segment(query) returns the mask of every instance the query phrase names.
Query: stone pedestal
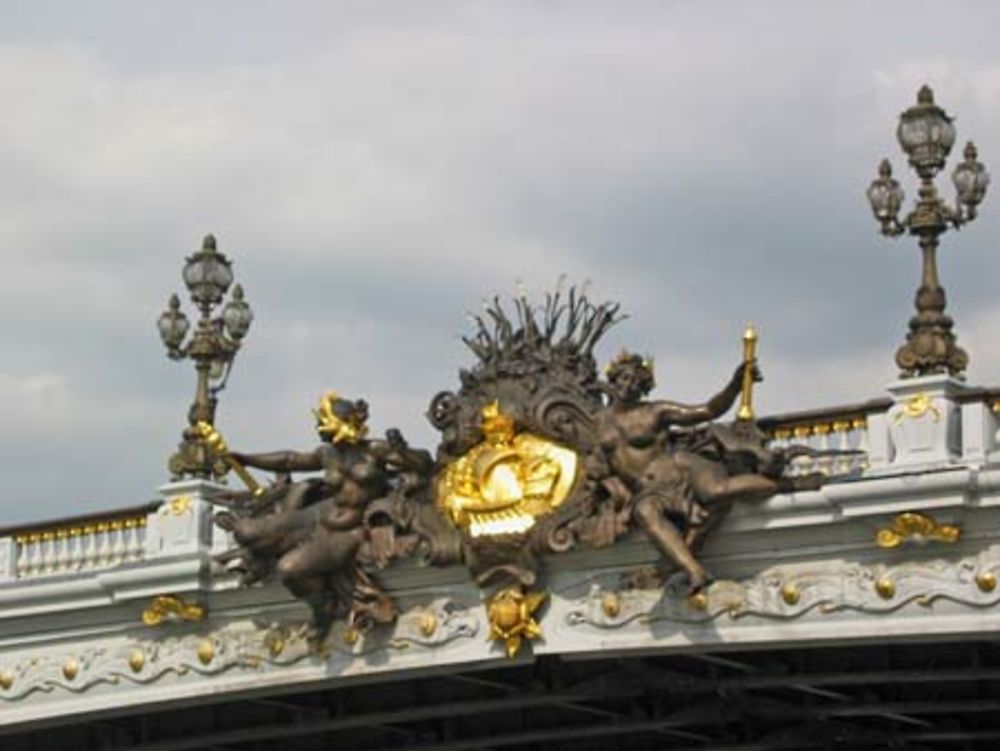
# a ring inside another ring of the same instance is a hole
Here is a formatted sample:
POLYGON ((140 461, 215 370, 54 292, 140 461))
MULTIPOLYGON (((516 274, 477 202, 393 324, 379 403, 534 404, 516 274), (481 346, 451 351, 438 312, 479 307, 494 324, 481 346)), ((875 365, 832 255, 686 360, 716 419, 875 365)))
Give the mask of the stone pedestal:
POLYGON ((968 387, 948 375, 933 375, 899 380, 889 385, 887 389, 895 401, 887 414, 887 425, 893 451, 888 466, 894 469, 925 467, 939 467, 959 459, 962 453, 961 406, 955 398, 968 387))
POLYGON ((997 461, 996 440, 997 420, 990 403, 979 401, 962 404, 961 415, 962 456, 965 462, 976 465, 993 464, 997 461))
POLYGON ((215 494, 225 490, 225 486, 205 480, 183 480, 169 483, 161 487, 159 491, 164 500, 162 505, 150 515, 147 524, 147 557, 185 555, 201 551, 212 552, 213 546, 212 504, 208 500, 215 494))

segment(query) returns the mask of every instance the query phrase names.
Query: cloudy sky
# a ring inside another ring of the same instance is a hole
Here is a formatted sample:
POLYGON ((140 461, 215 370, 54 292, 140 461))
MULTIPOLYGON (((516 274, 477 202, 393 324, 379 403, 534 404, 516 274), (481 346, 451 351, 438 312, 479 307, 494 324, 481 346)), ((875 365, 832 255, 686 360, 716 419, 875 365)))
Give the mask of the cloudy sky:
MULTIPOLYGON (((539 295, 562 275, 590 285, 593 297, 619 299, 632 317, 606 338, 603 358, 625 345, 656 356, 661 395, 698 401, 721 384, 739 357, 739 336, 747 320, 761 328, 759 409, 773 413, 876 397, 894 374, 892 355, 903 336, 919 272, 913 242, 880 238, 862 193, 884 155, 905 172, 894 138, 896 118, 925 80, 956 118, 960 142, 974 137, 986 164, 1000 165, 1000 6, 994 3, 646 2, 169 2, 0 2, 0 319, 0 525, 151 500, 167 477, 164 463, 177 441, 194 387, 191 364, 167 361, 154 324, 170 293, 181 292, 180 267, 207 231, 216 233, 257 316, 219 410, 218 423, 232 446, 252 450, 315 445, 309 409, 328 388, 370 399, 375 431, 397 424, 416 444, 433 444, 422 414, 431 395, 456 384, 455 370, 470 360, 458 338, 485 297, 513 292, 519 282, 539 295)), ((989 195, 976 225, 946 238, 940 261, 961 343, 971 352, 970 382, 1000 385, 1000 204, 989 195)))

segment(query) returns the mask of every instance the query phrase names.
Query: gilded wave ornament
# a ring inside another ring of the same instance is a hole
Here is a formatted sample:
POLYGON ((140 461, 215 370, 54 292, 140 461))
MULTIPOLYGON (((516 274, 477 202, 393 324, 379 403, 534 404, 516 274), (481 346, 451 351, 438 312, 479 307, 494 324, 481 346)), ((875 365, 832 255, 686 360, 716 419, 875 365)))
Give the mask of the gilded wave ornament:
POLYGON ((474 638, 480 631, 480 621, 473 613, 457 608, 449 598, 439 598, 423 606, 406 610, 388 632, 363 638, 349 644, 343 638, 330 640, 321 656, 317 654, 308 623, 270 623, 238 622, 221 625, 204 632, 191 631, 156 637, 149 632, 139 632, 130 640, 70 647, 62 654, 49 650, 20 652, 14 661, 0 665, 0 702, 23 701, 33 694, 60 691, 81 694, 98 686, 119 684, 152 685, 168 679, 196 675, 211 677, 234 670, 258 673, 291 667, 308 660, 336 658, 340 660, 411 649, 436 649, 456 641, 474 638))
POLYGON ((849 610, 874 616, 889 614, 908 607, 926 608, 939 599, 978 609, 1000 604, 997 582, 1000 560, 993 557, 971 556, 955 560, 939 560, 891 565, 832 564, 819 567, 783 566, 772 568, 748 580, 718 580, 704 591, 702 601, 695 603, 682 596, 665 597, 657 590, 646 588, 610 587, 606 584, 592 584, 587 594, 575 600, 566 617, 566 625, 572 628, 587 626, 600 629, 645 628, 654 623, 707 624, 724 617, 731 619, 755 618, 780 621, 795 621, 811 614, 821 617, 849 610))

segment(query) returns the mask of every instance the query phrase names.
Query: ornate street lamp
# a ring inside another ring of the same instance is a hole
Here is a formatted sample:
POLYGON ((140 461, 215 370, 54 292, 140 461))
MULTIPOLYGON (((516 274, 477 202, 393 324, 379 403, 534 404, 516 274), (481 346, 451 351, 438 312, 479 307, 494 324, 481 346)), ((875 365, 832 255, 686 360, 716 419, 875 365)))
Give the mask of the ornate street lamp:
POLYGON ((933 91, 925 84, 918 93, 917 103, 901 114, 897 134, 898 141, 921 180, 915 208, 901 220, 899 214, 904 196, 887 159, 881 162, 878 176, 867 189, 867 197, 883 234, 896 237, 907 232, 917 237, 923 256, 922 280, 915 299, 917 313, 910 320, 906 343, 895 354, 902 378, 943 373, 961 377, 968 363, 967 353, 956 344, 952 319, 944 313, 946 302, 945 292, 939 283, 936 256, 939 238, 949 227, 959 228, 976 217, 976 208, 983 198, 990 179, 983 165, 977 161, 977 150, 970 141, 964 149, 964 159, 952 174, 958 197, 954 206, 947 205, 939 196, 933 181, 935 176, 944 166, 955 139, 955 130, 951 116, 934 103, 933 91))
POLYGON ((175 293, 169 300, 167 310, 158 318, 157 327, 171 359, 190 359, 194 362, 197 375, 195 397, 188 414, 188 424, 177 452, 170 459, 168 465, 174 480, 187 476, 202 478, 222 477, 229 468, 209 450, 196 426, 200 421, 213 425, 218 393, 224 389, 235 355, 253 320, 253 315, 240 285, 234 286, 231 297, 217 318, 212 318, 212 310, 222 302, 233 280, 230 260, 218 252, 214 236, 206 235, 201 250, 186 259, 183 275, 184 282, 200 314, 194 332, 185 345, 185 338, 191 326, 188 318, 180 309, 180 300, 175 293))

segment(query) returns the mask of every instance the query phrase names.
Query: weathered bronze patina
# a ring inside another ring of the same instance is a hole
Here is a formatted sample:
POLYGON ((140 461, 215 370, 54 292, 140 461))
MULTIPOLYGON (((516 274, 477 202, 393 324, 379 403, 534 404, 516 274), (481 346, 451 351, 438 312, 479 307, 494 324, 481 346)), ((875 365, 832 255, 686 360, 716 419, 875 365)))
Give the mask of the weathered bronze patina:
MULTIPOLYGON (((323 639, 336 618, 345 617, 351 629, 362 632, 374 624, 392 621, 396 614, 393 603, 378 583, 374 572, 394 558, 414 554, 422 539, 439 551, 448 541, 448 528, 431 507, 426 507, 427 489, 433 463, 428 452, 410 448, 397 430, 387 430, 385 439, 367 439, 368 405, 362 400, 351 400, 327 393, 315 413, 321 444, 310 452, 282 451, 258 454, 228 452, 228 461, 278 473, 278 480, 262 494, 234 494, 228 501, 232 508, 217 515, 219 525, 232 531, 239 548, 224 555, 226 561, 234 561, 248 584, 275 573, 296 596, 306 601, 312 610, 317 639, 323 639), (320 471, 322 475, 292 482, 291 473, 320 471)), ((436 563, 454 562, 457 555, 438 554, 436 563)))
POLYGON ((710 521, 737 500, 762 500, 782 491, 819 488, 823 475, 816 474, 794 478, 781 478, 784 462, 766 448, 750 423, 743 421, 727 429, 727 440, 691 440, 674 429, 699 426, 726 414, 740 394, 748 371, 756 381, 760 378, 754 359, 748 359, 739 365, 724 388, 704 404, 687 405, 665 400, 645 401, 654 384, 652 364, 643 357, 623 352, 607 370, 609 402, 599 416, 599 442, 589 458, 588 474, 595 485, 594 496, 603 504, 608 504, 624 524, 640 527, 665 557, 688 574, 692 592, 702 589, 711 578, 694 557, 692 546, 698 542, 710 521), (728 455, 749 450, 751 466, 736 472, 728 455))
POLYGON ((231 506, 217 517, 241 547, 221 556, 242 570, 247 583, 275 574, 312 608, 317 639, 325 636, 335 618, 346 618, 352 639, 372 625, 394 619, 395 606, 378 582, 378 570, 399 558, 422 554, 435 566, 464 562, 480 586, 489 590, 488 611, 492 634, 512 654, 542 632, 533 615, 543 600, 541 559, 579 546, 606 547, 631 530, 642 530, 670 567, 686 575, 686 593, 696 595, 712 580, 695 555, 707 533, 736 501, 764 499, 780 492, 820 487, 822 475, 784 476, 791 457, 809 450, 801 447, 771 450, 753 420, 749 389, 760 376, 755 357, 756 332, 746 331, 743 360, 721 390, 701 405, 646 399, 653 387, 653 364, 646 358, 623 351, 600 375, 593 352, 596 343, 620 318, 618 304, 596 304, 572 289, 549 295, 537 310, 523 296, 515 299, 512 317, 496 299, 477 320, 477 333, 464 341, 477 357, 472 369, 459 371, 459 389, 434 396, 427 417, 442 434, 434 460, 427 451, 410 448, 396 429, 387 431, 385 439, 368 439, 367 404, 328 393, 315 413, 322 442, 313 452, 230 453, 220 435, 207 436, 223 462, 232 467, 254 467, 277 473, 277 480, 261 492, 236 493, 218 500, 231 506), (714 423, 742 396, 741 412, 732 424, 714 423), (321 472, 319 476, 293 481, 292 473, 321 472))

